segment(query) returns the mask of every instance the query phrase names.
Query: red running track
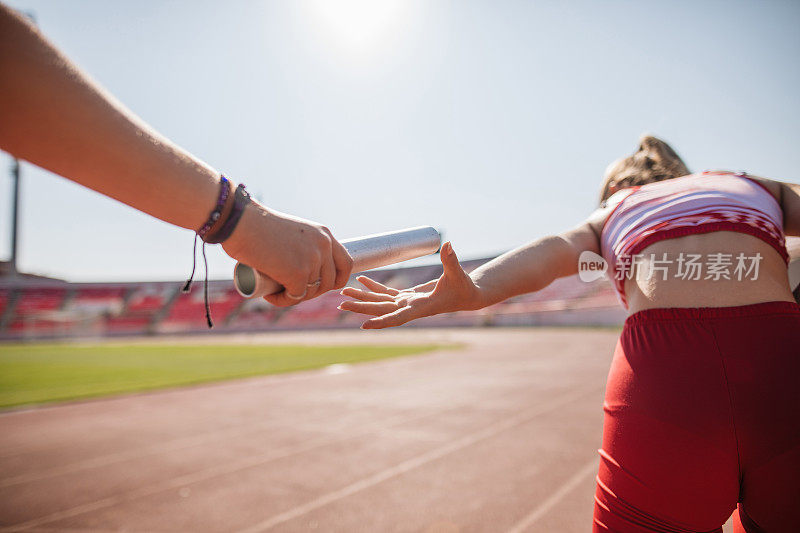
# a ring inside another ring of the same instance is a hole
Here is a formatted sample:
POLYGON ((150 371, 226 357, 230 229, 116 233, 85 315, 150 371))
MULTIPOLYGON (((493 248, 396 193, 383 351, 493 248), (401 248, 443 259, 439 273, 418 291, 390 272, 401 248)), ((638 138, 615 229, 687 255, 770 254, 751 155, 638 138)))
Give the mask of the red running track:
POLYGON ((521 532, 526 531, 589 532, 601 432, 603 387, 617 335, 614 331, 565 329, 485 330, 405 330, 385 332, 332 332, 240 337, 232 342, 399 343, 440 342, 464 344, 460 349, 355 365, 335 371, 319 370, 0 414, 0 526, 3 531, 256 532, 264 531, 385 532, 521 532))

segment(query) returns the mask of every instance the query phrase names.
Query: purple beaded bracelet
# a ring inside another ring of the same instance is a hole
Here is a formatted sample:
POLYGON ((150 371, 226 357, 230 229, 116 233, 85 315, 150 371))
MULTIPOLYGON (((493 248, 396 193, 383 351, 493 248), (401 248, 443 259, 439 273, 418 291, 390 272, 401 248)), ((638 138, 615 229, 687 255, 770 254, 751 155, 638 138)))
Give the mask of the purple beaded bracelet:
POLYGON ((245 189, 245 184, 239 184, 235 190, 234 199, 234 204, 232 209, 218 231, 208 237, 205 242, 212 244, 222 243, 230 236, 241 218, 245 208, 250 200, 250 195, 245 189))
POLYGON ((205 240, 209 232, 219 220, 230 196, 230 182, 225 176, 221 174, 220 191, 216 204, 207 221, 196 232, 193 248, 193 260, 192 271, 181 292, 189 292, 196 268, 196 252, 197 238, 200 237, 202 241, 202 253, 205 267, 204 294, 205 313, 207 322, 209 328, 213 327, 208 297, 208 268, 205 247, 206 242, 214 243, 223 241, 230 233, 240 217, 244 207, 238 200, 240 190, 244 193, 244 185, 237 186, 233 207, 221 229, 228 232, 217 230, 211 237, 214 239, 205 240), (231 218, 235 217, 235 221, 231 225, 231 218))
POLYGON ((216 205, 205 224, 196 232, 199 237, 204 240, 206 235, 211 228, 219 219, 229 196, 230 189, 229 184, 229 180, 223 175, 221 175, 220 190, 216 205))

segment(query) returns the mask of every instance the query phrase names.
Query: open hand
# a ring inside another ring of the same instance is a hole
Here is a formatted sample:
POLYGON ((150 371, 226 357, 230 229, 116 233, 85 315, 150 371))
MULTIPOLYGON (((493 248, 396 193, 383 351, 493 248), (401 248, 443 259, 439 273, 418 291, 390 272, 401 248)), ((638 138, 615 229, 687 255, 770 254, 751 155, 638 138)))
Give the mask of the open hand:
POLYGON ((347 287, 341 291, 342 295, 355 298, 342 303, 338 309, 375 316, 362 324, 362 329, 379 329, 401 325, 418 318, 462 310, 479 308, 479 289, 462 268, 450 243, 446 242, 442 247, 440 255, 444 270, 440 278, 411 288, 400 290, 386 286, 365 276, 358 276, 358 280, 367 290, 347 287))

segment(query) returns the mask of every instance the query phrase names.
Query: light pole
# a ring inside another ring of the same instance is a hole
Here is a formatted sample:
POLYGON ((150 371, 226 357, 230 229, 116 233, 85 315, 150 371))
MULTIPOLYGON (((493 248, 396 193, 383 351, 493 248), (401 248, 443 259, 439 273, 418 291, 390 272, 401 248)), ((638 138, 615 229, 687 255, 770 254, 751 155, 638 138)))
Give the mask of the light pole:
MULTIPOLYGON (((11 244, 11 256, 9 261, 10 265, 11 273, 15 275, 18 271, 17 265, 18 251, 19 215, 20 179, 20 163, 17 158, 13 158, 12 163, 11 172, 13 183, 12 225, 11 244)), ((30 11, 24 11, 23 14, 36 25, 36 17, 34 12, 30 11)))
POLYGON ((13 183, 12 225, 11 246, 11 252, 10 265, 12 274, 17 274, 18 229, 19 207, 20 167, 19 160, 14 157, 12 164, 11 172, 13 183))

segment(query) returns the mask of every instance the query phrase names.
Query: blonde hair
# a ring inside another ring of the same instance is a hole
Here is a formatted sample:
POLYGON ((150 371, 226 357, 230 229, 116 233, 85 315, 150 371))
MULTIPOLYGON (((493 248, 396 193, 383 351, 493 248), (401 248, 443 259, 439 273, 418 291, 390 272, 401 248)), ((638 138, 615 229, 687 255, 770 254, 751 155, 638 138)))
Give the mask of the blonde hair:
POLYGON ((610 164, 606 170, 600 197, 601 205, 613 194, 619 190, 629 187, 683 176, 690 173, 689 169, 673 149, 665 142, 651 135, 643 135, 639 141, 639 146, 636 152, 630 156, 619 159, 610 164))

